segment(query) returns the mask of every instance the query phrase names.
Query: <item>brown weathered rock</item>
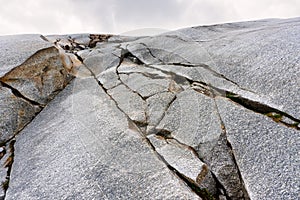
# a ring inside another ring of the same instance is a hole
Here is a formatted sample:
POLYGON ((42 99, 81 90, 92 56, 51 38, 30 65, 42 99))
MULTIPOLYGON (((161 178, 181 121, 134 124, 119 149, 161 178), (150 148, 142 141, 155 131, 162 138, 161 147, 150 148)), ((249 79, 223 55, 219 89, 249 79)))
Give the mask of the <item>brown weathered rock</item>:
POLYGON ((36 53, 27 60, 21 65, 15 68, 0 79, 0 81, 19 91, 21 94, 32 101, 36 102, 39 104, 44 105, 56 95, 58 91, 62 90, 64 88, 71 78, 71 77, 68 73, 64 67, 62 62, 60 58, 58 50, 54 47, 49 47, 49 48, 41 50, 36 53))
POLYGON ((28 34, 24 35, 18 35, 0 36, 0 71, 0 77, 4 76, 5 74, 17 66, 21 65, 23 63, 32 55, 39 50, 53 46, 51 43, 47 42, 40 37, 40 35, 36 34, 28 34))
POLYGON ((25 100, 14 95, 12 91, 8 88, 4 87, 1 84, 0 89, 0 114, 1 118, 0 123, 0 143, 4 143, 5 142, 12 137, 28 123, 36 114, 36 113, 40 111, 40 107, 33 105, 29 102, 25 100))

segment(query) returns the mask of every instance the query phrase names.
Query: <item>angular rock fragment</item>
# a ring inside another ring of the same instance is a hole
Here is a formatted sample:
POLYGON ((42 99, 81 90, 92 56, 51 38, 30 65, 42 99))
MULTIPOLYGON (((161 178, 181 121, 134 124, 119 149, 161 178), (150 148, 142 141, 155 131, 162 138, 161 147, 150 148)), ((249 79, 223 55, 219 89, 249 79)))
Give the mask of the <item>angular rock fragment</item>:
POLYGON ((101 52, 97 54, 88 56, 84 61, 83 63, 97 76, 102 72, 110 68, 116 67, 119 65, 120 61, 121 54, 121 50, 114 52, 101 53, 101 52))
POLYGON ((145 48, 145 45, 138 43, 134 44, 131 44, 123 46, 125 48, 134 55, 140 60, 144 63, 149 65, 152 64, 158 64, 163 62, 159 60, 159 59, 151 55, 151 54, 147 48, 145 48))
POLYGON ((121 82, 117 73, 117 67, 113 67, 106 70, 98 75, 97 78, 103 86, 104 88, 109 89, 110 89, 117 86, 117 85, 121 84, 121 82))
POLYGON ((148 124, 147 129, 147 134, 155 133, 156 130, 155 129, 156 127, 162 119, 170 104, 174 101, 176 97, 173 93, 169 92, 165 92, 163 93, 159 93, 148 98, 147 99, 147 120, 148 124))
POLYGON ((100 74, 102 72, 109 68, 118 66, 120 60, 121 59, 111 54, 99 54, 97 55, 87 57, 84 61, 84 63, 96 76, 100 74))
POLYGON ((120 48, 121 44, 117 43, 98 43, 94 49, 101 53, 111 53, 117 55, 118 57, 122 57, 121 56, 122 49, 120 48))
POLYGON ((234 200, 243 199, 249 199, 246 191, 243 191, 244 187, 242 180, 240 180, 239 174, 238 167, 235 162, 234 157, 232 150, 228 146, 225 133, 222 133, 219 138, 217 143, 206 158, 205 157, 205 162, 209 163, 210 168, 213 174, 224 191, 227 197, 234 200))
POLYGON ((11 71, 1 78, 0 81, 19 91, 22 95, 31 100, 39 104, 44 105, 56 95, 58 91, 62 90, 71 79, 72 78, 64 67, 57 49, 52 47, 45 49, 41 50, 32 56, 21 65, 11 71))
POLYGON ((84 50, 78 51, 77 54, 82 60, 84 60, 91 55, 89 54, 92 54, 92 50, 90 49, 86 49, 84 50))
POLYGON ((215 178, 213 176, 209 166, 208 167, 207 163, 203 169, 205 176, 203 177, 202 178, 200 183, 199 186, 202 190, 202 191, 206 192, 205 191, 216 199, 221 199, 221 196, 224 196, 221 190, 221 188, 219 188, 217 183, 216 182, 215 178))
POLYGON ((146 102, 136 93, 132 91, 125 86, 124 85, 120 85, 116 87, 107 91, 110 96, 116 101, 118 107, 128 115, 130 119, 139 124, 146 124, 146 112, 145 114, 146 108, 146 102))
POLYGON ((208 171, 207 172, 202 168, 206 168, 204 163, 200 161, 200 159, 187 147, 183 145, 182 145, 175 140, 173 139, 168 139, 160 138, 156 136, 152 135, 148 136, 148 137, 155 149, 172 168, 173 168, 196 184, 201 184, 202 180, 207 175, 208 171), (200 177, 203 173, 203 177, 200 178, 200 177))
POLYGON ((123 73, 127 74, 134 73, 140 73, 144 75, 154 79, 159 78, 167 78, 171 77, 171 76, 164 73, 158 70, 151 68, 148 67, 143 65, 139 65, 135 63, 134 63, 127 59, 127 60, 124 59, 122 63, 118 68, 118 73, 123 73))
POLYGON ((169 91, 168 90, 169 82, 171 82, 167 79, 160 79, 162 78, 154 79, 150 78, 145 76, 141 74, 135 74, 130 74, 127 78, 123 78, 121 75, 120 77, 123 83, 125 84, 134 91, 138 93, 144 98, 146 98, 158 93, 165 92, 169 91))
POLYGON ((215 107, 214 99, 206 96, 191 89, 185 91, 178 94, 176 100, 171 104, 164 117, 157 127, 157 129, 165 129, 171 132, 173 137, 190 146, 195 148, 201 158, 205 158, 210 151, 216 143, 221 133, 220 121, 215 107))

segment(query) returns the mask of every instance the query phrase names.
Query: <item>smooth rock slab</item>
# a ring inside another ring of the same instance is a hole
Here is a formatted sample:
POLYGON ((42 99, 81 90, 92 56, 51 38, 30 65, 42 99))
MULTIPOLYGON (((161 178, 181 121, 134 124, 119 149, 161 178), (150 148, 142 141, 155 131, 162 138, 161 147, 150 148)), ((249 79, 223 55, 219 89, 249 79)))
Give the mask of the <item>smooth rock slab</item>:
POLYGON ((221 130, 220 121, 215 108, 215 104, 213 99, 195 91, 191 89, 188 89, 178 94, 176 99, 171 105, 167 111, 164 117, 157 127, 159 129, 163 129, 167 130, 171 132, 173 137, 177 139, 181 142, 185 144, 195 148, 199 152, 200 157, 205 158, 216 143, 222 131, 221 130))
POLYGON ((122 109, 130 118, 132 120, 139 123, 144 124, 146 123, 146 102, 136 93, 135 93, 123 85, 120 85, 110 90, 108 90, 108 94, 116 101, 120 109, 122 109))
POLYGON ((299 166, 300 161, 299 152, 300 140, 299 131, 278 124, 269 118, 263 115, 255 113, 227 100, 222 98, 218 98, 217 102, 222 119, 224 122, 227 133, 227 140, 231 143, 236 161, 240 171, 250 198, 251 200, 260 199, 299 199, 300 183, 299 179, 300 175, 299 166))
POLYGON ((160 93, 152 96, 150 97, 146 100, 147 104, 147 121, 148 119, 147 133, 150 134, 154 131, 156 127, 162 119, 164 115, 172 101, 176 98, 174 93, 169 92, 163 92, 165 93, 160 93))
POLYGON ((116 67, 119 65, 120 59, 118 56, 122 56, 121 55, 121 52, 119 52, 119 55, 117 54, 115 55, 111 53, 99 53, 95 55, 87 57, 84 61, 84 64, 97 76, 102 72, 110 68, 116 67))
POLYGON ((170 80, 166 79, 158 78, 160 79, 155 79, 136 73, 134 73, 127 76, 120 76, 121 79, 123 83, 127 85, 129 88, 138 93, 144 98, 146 98, 161 92, 167 92, 169 87, 170 80))
MULTIPOLYGON (((211 61, 202 60, 202 63, 208 64, 211 68, 235 82, 242 87, 255 92, 260 95, 269 97, 272 103, 277 105, 280 110, 288 113, 296 118, 300 118, 300 52, 300 33, 300 17, 292 19, 276 20, 268 20, 253 22, 246 22, 216 25, 212 27, 204 27, 190 28, 185 30, 188 39, 188 32, 196 34, 189 40, 205 40, 201 43, 201 47, 207 52, 202 52, 203 56, 209 55, 211 61)), ((178 32, 178 36, 183 35, 178 32)))
POLYGON ((97 78, 101 84, 102 84, 104 88, 109 89, 110 89, 117 86, 117 85, 121 84, 121 82, 117 73, 117 67, 113 67, 104 71, 97 76, 97 78))
POLYGON ((10 186, 6 196, 7 200, 16 199, 20 200, 25 199, 200 199, 158 159, 154 152, 138 130, 131 125, 124 114, 118 110, 115 104, 104 92, 93 78, 76 79, 49 104, 20 134, 15 145, 15 159, 11 175, 10 186))

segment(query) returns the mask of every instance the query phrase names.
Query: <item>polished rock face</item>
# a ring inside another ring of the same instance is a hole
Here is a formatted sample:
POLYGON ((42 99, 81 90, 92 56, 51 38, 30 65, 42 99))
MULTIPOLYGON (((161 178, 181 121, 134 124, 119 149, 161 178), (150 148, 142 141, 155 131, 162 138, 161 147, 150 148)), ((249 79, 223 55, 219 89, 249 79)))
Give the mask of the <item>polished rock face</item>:
POLYGON ((235 199, 297 199, 299 194, 299 158, 300 68, 300 18, 281 20, 267 20, 194 27, 148 37, 133 37, 89 34, 40 36, 35 35, 1 36, 0 41, 9 51, 0 48, 0 54, 3 58, 0 68, 0 136, 2 148, 0 146, 2 190, 0 194, 2 199, 235 199), (14 48, 25 46, 19 51, 14 48))

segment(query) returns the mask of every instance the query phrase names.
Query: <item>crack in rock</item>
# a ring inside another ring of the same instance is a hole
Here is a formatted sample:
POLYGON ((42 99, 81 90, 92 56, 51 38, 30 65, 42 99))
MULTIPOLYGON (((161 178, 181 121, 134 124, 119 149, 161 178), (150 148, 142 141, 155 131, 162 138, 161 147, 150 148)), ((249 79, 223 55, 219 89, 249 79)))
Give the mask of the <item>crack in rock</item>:
POLYGON ((1 82, 6 84, 18 91, 23 96, 42 105, 46 105, 48 101, 49 101, 56 95, 58 91, 62 90, 72 78, 69 74, 65 69, 61 61, 58 50, 54 46, 46 49, 40 50, 32 56, 21 65, 15 68, 2 77, 0 79, 1 82))
POLYGON ((251 199, 264 199, 273 196, 279 198, 284 197, 292 199, 297 196, 297 186, 286 180, 293 180, 295 176, 289 176, 287 171, 281 170, 286 164, 284 163, 288 163, 289 167, 293 172, 297 167, 297 141, 297 130, 283 126, 271 120, 266 116, 260 114, 247 109, 233 102, 228 101, 228 99, 219 96, 216 101, 224 125, 226 125, 226 138, 224 140, 229 149, 232 149, 232 153, 236 164, 237 165, 247 192, 251 199), (282 184, 282 182, 285 182, 289 188, 292 188, 289 193, 282 192, 287 188, 278 188, 274 194, 265 193, 266 190, 274 191, 278 184, 282 184), (269 184, 258 184, 265 181, 269 184), (283 151, 284 156, 280 156, 283 151))
MULTIPOLYGON (((152 37, 139 37, 133 38, 103 34, 97 34, 61 36, 39 36, 44 41, 55 45, 38 51, 21 64, 5 74, 0 80, 1 99, 0 106, 0 113, 4 120, 0 124, 0 156, 5 168, 6 178, 2 184, 4 193, 3 199, 8 186, 14 154, 14 137, 74 78, 91 78, 95 80, 118 110, 124 114, 128 122, 129 129, 136 131, 152 150, 155 155, 180 181, 185 183, 190 189, 203 199, 224 199, 228 200, 243 199, 248 200, 253 193, 249 187, 251 178, 243 170, 244 164, 239 153, 238 144, 231 137, 233 125, 230 118, 237 117, 228 115, 224 109, 217 106, 218 99, 222 99, 224 105, 231 104, 252 114, 257 114, 266 121, 270 118, 277 123, 269 122, 281 130, 290 130, 295 132, 300 130, 300 120, 293 116, 291 110, 285 111, 278 105, 273 105, 271 97, 263 95, 242 87, 236 82, 226 77, 235 77, 230 74, 225 75, 216 71, 214 66, 208 61, 210 54, 196 51, 202 51, 196 48, 201 40, 193 41, 179 37, 175 32, 168 35, 163 35, 152 37)), ((216 32, 225 29, 217 25, 212 27, 206 27, 205 31, 216 32)), ((222 35, 218 39, 221 45, 226 37, 222 35)))
POLYGON ((11 90, 12 94, 19 98, 24 99, 22 100, 26 101, 34 106, 40 106, 42 108, 43 106, 39 103, 26 97, 19 92, 19 91, 7 84, 1 81, 0 82, 0 86, 7 88, 11 90))
POLYGON ((156 128, 157 126, 161 121, 164 117, 166 112, 169 108, 172 103, 176 100, 176 95, 168 92, 167 93, 163 93, 157 94, 148 98, 147 99, 147 110, 148 122, 147 131, 146 131, 148 136, 150 134, 156 133, 156 128))
POLYGON ((146 121, 146 112, 145 114, 146 106, 146 102, 138 95, 130 90, 125 86, 122 84, 120 85, 115 87, 107 91, 109 95, 113 97, 118 104, 121 109, 130 117, 130 119, 137 123, 141 124, 140 125, 148 123, 146 121))
MULTIPOLYGON (((204 200, 212 200, 215 198, 204 188, 200 188, 199 184, 197 181, 197 177, 199 182, 200 181, 202 181, 201 176, 206 176, 207 172, 207 166, 201 162, 197 164, 196 163, 198 170, 199 168, 198 164, 202 166, 201 167, 200 171, 196 171, 197 176, 195 180, 185 175, 181 170, 185 171, 184 166, 187 163, 180 163, 182 161, 179 161, 179 165, 175 163, 179 160, 175 161, 173 156, 168 156, 170 150, 166 150, 166 153, 161 150, 157 150, 156 148, 161 145, 161 144, 157 146, 158 139, 156 142, 153 136, 147 137, 146 137, 148 142, 157 155, 160 159, 170 170, 172 172, 180 179, 184 182, 185 182, 187 186, 191 188, 191 190, 204 200)), ((177 154, 175 157, 181 156, 178 153, 179 148, 173 148, 176 152, 177 149, 176 155, 177 154)), ((192 156, 194 154, 188 153, 192 156)), ((172 146, 168 146, 170 147, 172 148, 172 146)))
MULTIPOLYGON (((234 171, 237 167, 236 164, 232 158, 230 161, 231 154, 226 153, 226 154, 221 161, 219 160, 216 161, 212 159, 219 159, 218 155, 214 154, 214 157, 210 159, 208 155, 212 155, 211 154, 210 150, 205 154, 209 154, 207 155, 206 155, 204 160, 202 159, 206 164, 207 162, 209 166, 212 166, 211 172, 215 174, 216 172, 215 178, 219 178, 217 182, 224 183, 225 180, 225 184, 222 184, 226 190, 222 192, 225 193, 229 193, 230 199, 236 197, 240 198, 244 198, 243 195, 239 194, 242 190, 243 189, 237 189, 242 186, 242 185, 243 184, 238 182, 234 184, 233 181, 234 179, 236 182, 236 177, 238 177, 238 170, 234 171), (216 171, 217 167, 216 169, 215 167, 217 163, 223 165, 225 161, 225 158, 229 159, 228 166, 231 165, 231 170, 230 172, 229 168, 224 168, 224 170, 216 171), (220 177, 219 174, 225 173, 225 171, 230 174, 224 179, 219 180, 220 177)), ((166 139, 175 139, 178 141, 177 137, 180 135, 176 134, 172 136, 170 131, 166 130, 166 126, 159 125, 158 127, 164 127, 163 131, 160 131, 156 134, 166 139)), ((212 150, 213 153, 215 150, 218 145, 217 144, 212 150)), ((223 146, 219 148, 222 150, 227 147, 223 145, 223 146)), ((213 108, 215 106, 214 99, 212 104, 213 108)), ((174 105, 172 105, 174 108, 179 107, 174 105)), ((228 152, 231 150, 225 150, 223 154, 227 151, 228 152)), ((170 112, 169 107, 166 112, 170 112)), ((220 190, 220 188, 218 193, 222 193, 220 190)), ((177 132, 176 127, 174 130, 177 132)), ((184 138, 181 135, 180 138, 184 138)), ((199 150, 196 154, 198 155, 199 150)), ((181 117, 185 118, 184 116, 181 117)), ((173 117, 170 118, 173 119, 173 117)), ((164 124, 164 122, 161 123, 164 124)), ((172 127, 171 130, 173 130, 172 127)), ((197 98, 192 98, 195 99, 197 98)), ((192 148, 194 147, 189 147, 192 148)), ((210 180, 205 180, 208 181, 210 180)))
POLYGON ((42 107, 40 106, 33 105, 29 102, 21 98, 14 95, 11 90, 5 87, 0 87, 1 94, 0 99, 0 112, 1 116, 0 125, 0 144, 5 143, 20 132, 28 123, 30 123, 33 118, 41 111, 42 107))
POLYGON ((267 116, 274 120, 276 122, 292 128, 295 128, 296 130, 300 130, 298 126, 300 122, 300 120, 295 118, 287 113, 284 112, 277 109, 261 103, 257 101, 245 98, 239 95, 226 91, 226 97, 246 108, 253 111, 267 116))
MULTIPOLYGON (((144 136, 144 134, 140 134, 142 138, 144 138, 154 151, 159 158, 159 159, 163 161, 170 170, 171 171, 190 187, 192 191, 193 191, 197 194, 204 199, 210 199, 210 194, 205 190, 199 188, 195 182, 198 177, 198 181, 202 180, 203 177, 200 176, 205 176, 205 170, 206 168, 201 165, 200 166, 201 168, 199 172, 195 178, 195 181, 190 181, 192 180, 179 172, 173 166, 167 162, 163 156, 158 152, 153 144, 150 139, 144 136)), ((127 117, 128 122, 131 129, 135 130, 140 133, 143 133, 143 130, 140 124, 131 119, 130 115, 126 114, 129 112, 123 111, 122 107, 114 97, 114 96, 109 90, 105 89, 103 85, 98 81, 95 75, 91 71, 91 73, 98 84, 115 104, 118 109, 127 117)), ((88 68, 88 67, 83 64, 83 66, 88 68)), ((202 163, 201 162, 200 159, 198 162, 202 163)), ((123 84, 122 85, 125 87, 123 84)))
MULTIPOLYGON (((0 78, 1 101, 0 105, 2 118, 0 124, 0 144, 9 144, 7 149, 9 149, 1 160, 1 163, 4 159, 3 167, 8 169, 5 179, 2 183, 3 193, 1 198, 5 199, 6 192, 9 187, 10 174, 14 159, 14 148, 13 146, 15 141, 14 137, 29 124, 42 109, 72 80, 73 76, 68 73, 68 67, 61 56, 61 53, 53 47, 49 47, 38 51, 27 59, 24 63, 14 68, 10 71, 0 78)), ((45 37, 41 36, 41 39, 45 40, 45 37)))
POLYGON ((218 182, 221 183, 225 190, 227 196, 231 199, 241 199, 250 200, 249 196, 245 187, 244 181, 237 162, 235 157, 235 153, 233 148, 230 142, 227 138, 227 134, 225 125, 223 121, 219 112, 218 106, 215 100, 214 100, 217 112, 221 123, 220 124, 222 131, 217 144, 212 151, 210 156, 207 158, 207 162, 211 163, 212 170, 216 179, 218 179, 218 182), (228 176, 228 172, 232 173, 228 176), (220 166, 221 162, 223 164, 220 166))
MULTIPOLYGON (((156 75, 154 75, 151 73, 144 72, 141 68, 135 69, 136 68, 127 69, 122 67, 124 63, 124 59, 129 59, 133 63, 139 65, 146 65, 137 58, 130 53, 127 53, 121 60, 119 65, 115 69, 114 73, 116 73, 121 83, 121 85, 125 85, 125 87, 134 92, 137 92, 140 96, 140 93, 130 87, 126 81, 133 78, 129 76, 138 76, 134 74, 139 74, 148 78, 152 79, 156 79, 156 75), (124 80, 124 76, 120 76, 122 73, 127 74, 124 80)), ((220 179, 220 173, 222 174, 224 172, 217 171, 217 173, 213 172, 217 169, 210 171, 214 174, 212 177, 216 182, 218 184, 222 186, 218 189, 219 195, 224 195, 228 199, 232 199, 239 198, 248 199, 247 192, 245 188, 241 189, 235 188, 236 189, 228 188, 228 184, 223 184, 224 181, 230 181, 230 177, 228 180, 220 179)), ((190 88, 211 98, 213 98, 221 93, 228 92, 211 86, 204 82, 199 82, 180 75, 176 74, 176 77, 184 78, 184 80, 189 81, 190 88)), ((181 176, 185 176, 185 179, 191 180, 177 170, 166 158, 166 155, 162 155, 162 151, 158 153, 164 158, 165 162, 169 163, 172 169, 176 170, 181 176)), ((240 180, 242 181, 237 165, 234 158, 234 156, 232 153, 232 169, 237 168, 237 172, 232 172, 238 174, 240 180)), ((168 105, 158 123, 153 126, 155 128, 164 117, 166 113, 170 106, 176 98, 174 98, 168 105)), ((197 176, 198 182, 201 182, 204 178, 208 172, 205 175, 201 174, 202 170, 197 176)), ((167 140, 177 140, 170 136, 162 135, 167 140)), ((227 141, 228 150, 224 150, 230 152, 232 148, 227 141)), ((136 125, 141 128, 143 125, 134 120, 136 125)), ((143 100, 148 99, 150 97, 142 94, 143 100)), ((169 74, 170 72, 157 69, 162 71, 163 74, 169 74)), ((218 74, 216 75, 228 81, 226 78, 218 74)), ((237 183, 236 185, 243 187, 243 183, 237 183)), ((169 88, 173 88, 175 87, 170 84, 169 88)), ((133 119, 134 118, 129 115, 129 118, 133 119)), ((149 96, 151 97, 156 95, 155 94, 149 96)), ((128 116, 128 111, 126 112, 122 111, 127 114, 128 116)), ((230 158, 230 154, 226 156, 230 158)), ((141 81, 133 81, 136 82, 143 82, 141 81)), ((153 141, 150 140, 153 146, 153 141)), ((164 77, 157 77, 159 79, 164 77)), ((147 64, 145 67, 149 67, 147 64)), ((156 134, 160 136, 160 133, 156 134)), ((156 147, 155 147, 157 152, 157 145, 156 147)), ((180 88, 180 93, 182 90, 180 88)), ((194 181, 195 184, 197 181, 194 181)), ((150 69, 152 69, 150 65, 150 69)), ((234 82, 231 83, 235 84, 234 82)), ((172 89, 170 90, 176 90, 172 89)))
POLYGON ((206 172, 206 167, 204 167, 205 164, 200 161, 200 160, 190 149, 183 145, 178 142, 172 138, 167 138, 157 137, 154 135, 149 135, 148 138, 157 151, 164 159, 170 165, 180 173, 191 179, 194 183, 195 184, 201 184, 201 182, 205 177, 207 173, 206 172))
POLYGON ((14 148, 15 138, 12 138, 10 141, 6 142, 6 143, 4 146, 0 147, 1 151, 0 153, 1 155, 0 162, 2 167, 0 173, 1 177, 0 199, 2 199, 4 200, 6 195, 6 192, 9 186, 10 177, 13 161, 14 163, 14 148))
MULTIPOLYGON (((177 76, 183 77, 192 84, 192 88, 196 91, 212 97, 219 96, 224 96, 228 98, 242 106, 255 112, 257 112, 267 116, 271 118, 276 122, 280 122, 280 124, 299 130, 299 126, 300 120, 292 116, 285 112, 281 111, 278 109, 270 106, 260 101, 264 100, 260 96, 248 90, 245 90, 241 88, 237 89, 238 93, 235 93, 222 88, 219 88, 213 85, 208 82, 208 83, 200 81, 193 80, 191 77, 184 74, 177 74, 177 76)), ((155 69, 160 70, 165 73, 171 72, 168 69, 161 69, 160 67, 152 66, 155 69)))
POLYGON ((192 147, 188 145, 183 143, 177 139, 173 137, 171 132, 165 129, 156 130, 155 137, 154 134, 147 136, 152 144, 158 152, 169 165, 178 173, 181 178, 185 180, 190 187, 193 188, 198 195, 204 199, 219 199, 217 193, 220 192, 215 190, 216 184, 211 175, 211 172, 208 166, 203 160, 199 158, 197 151, 192 147), (172 152, 176 152, 177 155, 172 155, 172 152), (159 139, 153 139, 157 137, 159 139), (189 156, 186 155, 188 152, 189 156), (160 141, 163 140, 164 142, 160 141))

